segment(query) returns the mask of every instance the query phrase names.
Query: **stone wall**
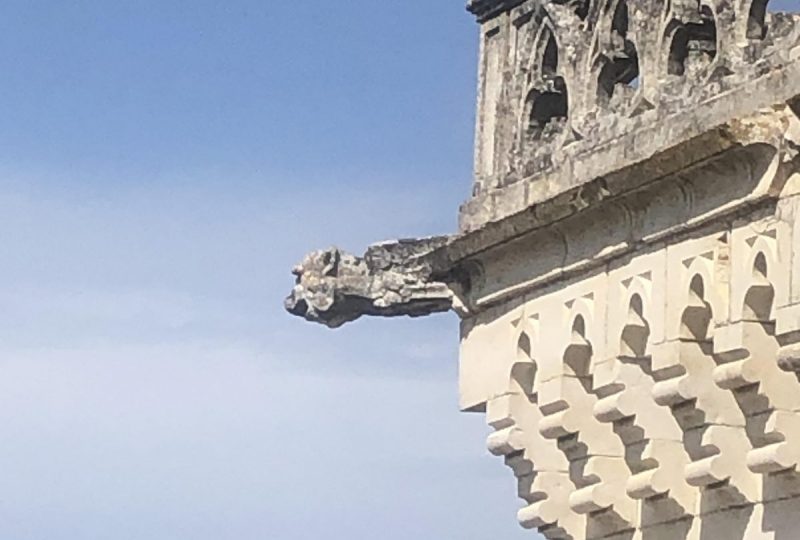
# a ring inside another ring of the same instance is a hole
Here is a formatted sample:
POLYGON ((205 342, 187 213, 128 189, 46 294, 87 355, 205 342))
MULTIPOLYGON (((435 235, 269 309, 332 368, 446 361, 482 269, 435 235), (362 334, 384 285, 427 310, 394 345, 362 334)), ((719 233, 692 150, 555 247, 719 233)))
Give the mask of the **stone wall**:
POLYGON ((522 526, 539 529, 547 538, 711 538, 795 539, 793 508, 800 508, 800 385, 796 371, 800 366, 800 162, 794 137, 800 133, 800 121, 789 106, 768 113, 768 122, 784 133, 783 143, 748 145, 621 197, 607 201, 482 253, 468 301, 474 309, 462 324, 461 405, 466 411, 485 411, 494 431, 487 444, 514 471, 525 506, 518 515, 522 526))

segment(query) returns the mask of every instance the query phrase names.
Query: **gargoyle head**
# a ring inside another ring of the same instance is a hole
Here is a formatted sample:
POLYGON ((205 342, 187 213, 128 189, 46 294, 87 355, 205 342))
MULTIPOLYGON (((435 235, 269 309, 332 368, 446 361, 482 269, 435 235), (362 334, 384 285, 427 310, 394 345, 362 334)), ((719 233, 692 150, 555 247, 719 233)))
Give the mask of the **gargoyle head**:
POLYGON ((446 242, 446 237, 415 240, 400 240, 370 246, 363 257, 357 257, 335 248, 310 253, 293 271, 297 281, 285 304, 286 309, 292 314, 335 328, 366 315, 387 317, 406 316, 419 316, 450 310, 454 296, 446 283, 431 280, 427 265, 420 262, 420 257, 446 242))
POLYGON ((309 321, 321 323, 334 329, 362 315, 353 303, 354 297, 359 297, 359 288, 364 295, 369 287, 368 273, 363 260, 334 248, 310 253, 291 271, 296 277, 296 283, 291 293, 285 300, 285 307, 291 313, 302 317, 309 321))

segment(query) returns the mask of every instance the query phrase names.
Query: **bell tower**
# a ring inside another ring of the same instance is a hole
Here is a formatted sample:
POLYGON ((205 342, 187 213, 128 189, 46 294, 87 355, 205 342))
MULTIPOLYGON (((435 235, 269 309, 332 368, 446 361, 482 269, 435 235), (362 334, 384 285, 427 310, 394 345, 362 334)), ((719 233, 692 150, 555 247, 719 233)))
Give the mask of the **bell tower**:
POLYGON ((311 253, 294 271, 297 281, 285 307, 294 314, 334 327, 363 316, 418 316, 451 309, 461 317, 460 404, 463 411, 484 414, 492 429, 487 449, 503 459, 518 481, 520 524, 553 539, 785 540, 797 538, 797 511, 800 506, 800 15, 773 11, 766 0, 471 0, 467 8, 478 20, 481 41, 473 190, 460 210, 460 229, 451 236, 379 243, 358 257, 333 249, 311 253))

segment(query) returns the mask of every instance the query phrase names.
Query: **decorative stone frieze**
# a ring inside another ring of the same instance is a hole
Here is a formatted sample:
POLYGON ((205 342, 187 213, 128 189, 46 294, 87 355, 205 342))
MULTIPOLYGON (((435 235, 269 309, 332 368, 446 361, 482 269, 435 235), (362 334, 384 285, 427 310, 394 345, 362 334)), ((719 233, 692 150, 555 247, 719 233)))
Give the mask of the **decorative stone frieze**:
POLYGON ((767 0, 526 0, 472 0, 468 7, 479 19, 482 39, 474 190, 461 210, 461 231, 451 237, 376 245, 362 259, 332 251, 313 254, 296 270, 298 282, 286 305, 294 313, 334 327, 363 315, 419 315, 453 308, 461 318, 460 405, 464 411, 485 413, 491 429, 487 447, 512 469, 523 505, 517 516, 522 526, 557 539, 794 539, 800 502, 800 15, 769 12, 767 0))

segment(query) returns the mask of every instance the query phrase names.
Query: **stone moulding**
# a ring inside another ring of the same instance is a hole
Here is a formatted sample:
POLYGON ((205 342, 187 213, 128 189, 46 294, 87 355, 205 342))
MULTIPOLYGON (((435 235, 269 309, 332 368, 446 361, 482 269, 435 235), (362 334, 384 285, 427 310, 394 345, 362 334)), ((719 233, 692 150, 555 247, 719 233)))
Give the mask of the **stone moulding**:
POLYGON ((785 105, 764 111, 750 118, 736 120, 731 131, 721 130, 709 134, 705 141, 696 139, 657 158, 648 164, 670 173, 654 180, 642 175, 646 168, 635 167, 585 185, 575 192, 540 204, 501 222, 488 224, 480 230, 458 236, 446 245, 430 254, 433 269, 453 268, 467 260, 466 268, 483 268, 482 273, 495 273, 484 267, 494 265, 499 252, 513 245, 519 254, 519 246, 530 245, 528 256, 537 250, 551 256, 549 265, 536 264, 528 269, 529 279, 501 286, 496 279, 494 287, 472 288, 470 305, 476 308, 487 307, 514 296, 544 287, 671 236, 690 231, 727 214, 746 211, 761 201, 777 198, 791 173, 797 146, 793 139, 798 119, 790 107, 785 105), (696 160, 699 150, 711 146, 715 152, 709 158, 696 160), (594 232, 603 233, 594 238, 586 238, 586 228, 590 223, 594 232), (662 160, 682 167, 673 171, 660 164, 662 160), (727 175, 734 167, 747 171, 746 175, 727 175))

